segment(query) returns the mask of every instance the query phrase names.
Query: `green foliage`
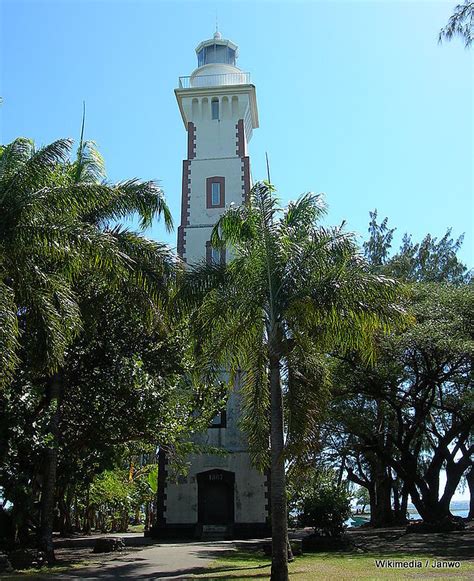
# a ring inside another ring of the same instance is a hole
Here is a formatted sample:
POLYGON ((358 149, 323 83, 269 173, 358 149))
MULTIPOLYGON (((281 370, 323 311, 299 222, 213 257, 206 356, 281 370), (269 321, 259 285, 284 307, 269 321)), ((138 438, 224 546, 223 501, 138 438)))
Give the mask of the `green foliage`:
POLYGON ((9 381, 18 362, 20 329, 31 343, 30 362, 39 373, 52 373, 62 366, 66 350, 81 331, 83 324, 75 284, 89 271, 111 286, 126 285, 140 287, 154 298, 163 293, 163 275, 169 276, 172 270, 172 255, 164 246, 147 240, 140 236, 108 224, 137 213, 143 227, 149 225, 154 216, 163 215, 167 226, 171 226, 171 217, 161 190, 152 182, 126 181, 114 185, 103 181, 103 163, 91 142, 81 142, 75 161, 70 161, 72 141, 64 138, 37 150, 31 140, 19 138, 0 151, 0 321, 0 382, 9 381), (147 270, 139 268, 139 257, 147 260, 147 270), (152 256, 156 260, 152 269, 152 256))
POLYGON ((321 355, 336 348, 344 352, 357 349, 370 359, 374 356, 373 336, 402 318, 402 311, 395 302, 400 289, 392 279, 370 273, 367 264, 360 255, 353 235, 344 231, 342 227, 324 228, 317 223, 326 210, 322 197, 311 193, 303 195, 284 210, 280 208, 272 186, 266 183, 257 183, 252 190, 248 204, 230 209, 222 216, 213 230, 212 242, 216 247, 228 246, 233 258, 228 265, 200 264, 184 274, 178 299, 191 311, 191 326, 195 342, 195 359, 201 363, 201 374, 217 375, 223 369, 229 369, 229 386, 240 378, 243 401, 242 425, 247 434, 254 463, 264 469, 268 464, 267 446, 270 414, 269 381, 269 359, 272 352, 278 357, 288 396, 288 441, 296 449, 296 444, 313 441, 314 427, 321 415, 328 388, 327 373, 321 355))
POLYGON ((140 464, 140 457, 132 457, 129 461, 129 467, 125 468, 126 463, 124 458, 121 464, 112 469, 103 471, 93 479, 87 493, 88 510, 93 510, 96 518, 96 526, 103 531, 126 531, 131 521, 142 518, 142 508, 147 504, 153 502, 156 492, 156 464, 140 464), (151 485, 153 477, 155 478, 155 482, 151 485))
POLYGON ((369 212, 370 218, 369 226, 368 230, 370 235, 368 240, 363 243, 363 249, 366 258, 371 265, 378 267, 384 264, 388 258, 395 228, 392 229, 388 228, 388 220, 387 216, 379 225, 377 222, 377 211, 376 208, 373 212, 369 212))
POLYGON ((375 456, 407 483, 414 502, 423 518, 436 517, 436 511, 446 510, 462 473, 470 466, 472 449, 469 439, 474 419, 472 384, 474 290, 472 285, 430 284, 413 285, 409 305, 415 324, 380 340, 378 362, 370 369, 355 357, 341 361, 335 370, 335 397, 331 406, 332 423, 327 426, 328 432, 341 435, 338 444, 351 478, 366 480, 373 484, 371 471, 375 465, 375 456), (450 487, 440 490, 440 470, 445 470, 450 487))
POLYGON ((469 281, 471 275, 457 257, 457 253, 463 242, 463 235, 454 241, 451 237, 451 229, 448 229, 444 236, 439 240, 429 234, 419 243, 413 243, 410 235, 405 234, 399 252, 392 257, 387 265, 387 270, 395 277, 411 282, 448 282, 457 284, 469 281))
POLYGON ((157 493, 158 477, 158 466, 154 465, 150 470, 148 473, 147 478, 147 483, 152 493, 155 494, 157 493))
POLYGON ((458 4, 455 8, 453 13, 449 19, 448 24, 439 32, 439 42, 445 39, 450 41, 453 37, 458 36, 464 40, 465 46, 467 48, 471 46, 473 40, 474 16, 474 3, 468 0, 464 0, 464 4, 458 4))
POLYGON ((362 507, 361 508, 362 512, 364 512, 366 507, 366 506, 370 505, 370 497, 367 488, 363 487, 364 486, 359 486, 355 495, 355 499, 357 503, 357 505, 362 507))
POLYGON ((351 497, 346 483, 338 484, 336 474, 329 470, 319 469, 313 469, 311 473, 305 475, 305 479, 291 484, 289 489, 290 509, 296 513, 299 525, 305 527, 313 527, 325 535, 336 536, 342 533, 344 529, 344 524, 351 515, 351 497))
POLYGON ((428 233, 419 244, 412 241, 411 235, 405 234, 400 248, 395 254, 391 254, 393 235, 395 229, 388 228, 388 219, 384 218, 381 223, 377 223, 377 210, 370 212, 369 233, 369 238, 363 245, 365 256, 374 270, 394 277, 409 283, 422 282, 433 282, 438 283, 447 282, 455 284, 468 283, 473 275, 462 262, 458 259, 457 254, 462 245, 464 236, 453 239, 451 235, 452 231, 449 227, 443 237, 439 240, 428 233))
POLYGON ((411 316, 411 325, 378 339, 378 355, 376 365, 368 368, 356 355, 342 357, 333 367, 335 389, 324 433, 329 442, 324 453, 333 461, 338 458, 352 481, 371 490, 371 520, 390 525, 395 517, 401 521, 405 518, 403 503, 408 497, 408 487, 420 511, 429 518, 442 508, 438 501, 440 471, 445 469, 450 483, 443 501, 446 509, 460 473, 467 468, 470 451, 467 427, 472 424, 471 378, 473 311, 471 274, 457 256, 463 238, 452 239, 450 229, 439 241, 429 234, 418 244, 406 234, 399 252, 392 253, 393 229, 389 228, 387 218, 378 224, 376 211, 370 214, 369 239, 364 245, 364 251, 373 271, 392 275, 409 283, 405 304, 411 316), (390 500, 391 488, 400 511, 392 514, 386 491, 390 500), (430 490, 435 501, 423 512, 423 507, 428 499, 430 490), (456 463, 461 453, 464 460, 456 463))
POLYGON ((324 410, 328 384, 324 355, 338 348, 343 353, 357 349, 368 362, 374 358, 374 334, 387 331, 403 319, 403 312, 397 303, 399 289, 394 280, 371 272, 359 252, 353 235, 344 232, 343 227, 325 229, 318 223, 325 211, 325 205, 321 197, 311 193, 303 195, 284 210, 280 208, 272 186, 264 181, 253 186, 246 204, 228 209, 219 219, 212 232, 211 243, 216 247, 227 247, 233 259, 227 264, 199 264, 184 274, 178 298, 190 315, 190 325, 201 376, 214 378, 228 371, 229 387, 239 384, 242 398, 241 425, 247 436, 252 463, 262 470, 271 464, 272 548, 272 569, 282 578, 287 575, 287 528, 285 459, 289 454, 301 456, 318 441, 315 435, 324 410), (284 417, 282 398, 284 394, 288 414, 284 417), (288 445, 285 450, 285 434, 288 445))
MULTIPOLYGON (((75 159, 71 155, 72 140, 60 140, 37 151, 32 141, 19 138, 0 151, 0 382, 4 383, 0 399, 2 434, 0 449, 0 483, 3 498, 11 502, 16 523, 26 532, 38 527, 38 497, 46 497, 45 480, 51 490, 55 482, 42 476, 45 449, 53 450, 59 461, 57 489, 61 507, 70 509, 71 494, 78 496, 105 470, 115 468, 129 442, 139 442, 142 449, 168 434, 178 438, 182 429, 181 418, 190 411, 173 414, 177 402, 187 411, 191 406, 192 390, 177 388, 183 355, 166 323, 166 308, 174 278, 175 259, 169 248, 121 226, 116 221, 138 215, 141 229, 149 226, 153 218, 162 216, 168 229, 173 223, 162 192, 155 183, 133 179, 113 184, 105 180, 104 163, 93 142, 84 140, 83 130, 75 159), (51 374, 62 377, 58 396, 50 396, 51 374)), ((51 522, 51 509, 41 516, 41 523, 51 522)))
POLYGON ((132 491, 132 487, 128 479, 127 470, 116 470, 114 471, 105 471, 95 479, 90 489, 90 500, 92 504, 98 507, 101 505, 107 505, 114 509, 121 509, 124 505, 128 508, 132 491))

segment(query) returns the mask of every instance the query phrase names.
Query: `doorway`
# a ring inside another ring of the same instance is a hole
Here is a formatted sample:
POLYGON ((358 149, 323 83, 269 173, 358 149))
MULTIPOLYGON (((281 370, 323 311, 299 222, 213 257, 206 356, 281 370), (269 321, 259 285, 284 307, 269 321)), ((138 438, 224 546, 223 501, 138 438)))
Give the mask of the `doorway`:
POLYGON ((215 469, 209 471, 197 474, 198 490, 198 518, 200 524, 207 525, 228 525, 234 523, 234 491, 235 473, 223 470, 215 469))

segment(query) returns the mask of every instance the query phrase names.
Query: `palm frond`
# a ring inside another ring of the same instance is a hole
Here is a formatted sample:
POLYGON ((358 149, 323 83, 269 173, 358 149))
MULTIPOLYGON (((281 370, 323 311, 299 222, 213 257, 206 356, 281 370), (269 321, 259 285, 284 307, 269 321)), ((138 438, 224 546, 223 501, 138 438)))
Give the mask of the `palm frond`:
POLYGON ((247 356, 244 361, 245 370, 238 374, 236 378, 240 385, 241 407, 241 413, 240 426, 247 439, 248 448, 252 463, 262 472, 269 468, 270 406, 270 395, 268 371, 268 357, 264 340, 263 329, 260 328, 253 338, 253 344, 249 345, 247 356))
POLYGON ((300 455, 315 446, 329 381, 323 359, 336 349, 345 352, 356 350, 369 362, 375 358, 377 336, 403 324, 406 319, 400 300, 400 287, 393 279, 372 275, 357 246, 354 235, 344 230, 344 225, 334 228, 323 228, 317 222, 325 210, 322 198, 313 194, 305 194, 282 215, 270 184, 259 182, 252 189, 249 202, 238 208, 232 207, 221 217, 212 234, 212 245, 231 245, 233 259, 226 265, 195 265, 180 275, 181 310, 188 313, 190 330, 194 340, 194 353, 200 374, 214 377, 225 369, 232 375, 242 371, 240 379, 244 418, 242 425, 248 436, 254 462, 264 467, 268 442, 268 372, 270 347, 280 366, 286 365, 288 388, 286 401, 288 413, 288 447, 300 455))
POLYGON ((219 219, 213 228, 211 235, 211 244, 215 247, 230 246, 252 240, 258 232, 257 215, 250 206, 242 206, 238 207, 230 207, 219 219))
POLYGON ((173 219, 162 190, 153 181, 143 182, 136 179, 132 179, 109 186, 105 184, 95 187, 94 191, 91 186, 90 192, 100 194, 94 198, 91 211, 85 216, 85 220, 97 223, 105 223, 117 221, 126 218, 136 212, 140 218, 140 228, 144 229, 150 227, 154 218, 162 216, 166 227, 169 232, 173 227, 173 219))
POLYGON ((12 187, 14 183, 16 188, 24 192, 31 188, 34 192, 40 186, 47 185, 52 172, 60 165, 65 163, 68 159, 73 141, 70 139, 60 139, 36 151, 33 151, 31 156, 22 163, 17 171, 12 177, 7 185, 7 189, 12 187))
POLYGON ((97 145, 93 140, 83 140, 81 135, 81 140, 79 144, 77 153, 76 160, 71 166, 71 170, 74 183, 99 183, 103 181, 106 176, 104 159, 98 150, 97 145))
POLYGON ((25 138, 18 138, 11 143, 3 147, 0 158, 0 183, 2 183, 2 189, 12 176, 16 174, 22 167, 32 156, 35 150, 33 141, 25 138))
POLYGON ((140 300, 144 313, 148 313, 150 317, 154 315, 161 317, 160 312, 170 305, 171 289, 175 281, 176 267, 174 255, 167 245, 148 239, 135 232, 117 226, 109 233, 115 238, 117 248, 122 255, 127 257, 127 268, 121 276, 121 286, 135 296, 135 300, 140 300))
POLYGON ((29 305, 23 310, 23 317, 25 321, 25 331, 29 336, 30 341, 34 338, 36 347, 32 352, 32 356, 36 359, 35 368, 44 372, 51 373, 56 371, 63 362, 66 350, 82 328, 82 320, 77 298, 71 287, 62 276, 42 271, 36 267, 28 269, 28 284, 24 281, 21 289, 18 293, 17 297, 21 304, 29 305))
POLYGON ((5 386, 12 377, 13 372, 18 362, 16 354, 18 346, 18 338, 19 334, 17 312, 13 289, 6 284, 0 276, 0 388, 5 386))
POLYGON ((268 229, 273 225, 275 216, 281 211, 278 204, 279 200, 274 194, 275 189, 269 182, 264 181, 260 182, 257 182, 250 191, 250 205, 257 209, 260 220, 259 226, 263 231, 264 227, 268 229))
POLYGON ((290 202, 285 210, 282 222, 283 227, 294 230, 296 234, 303 232, 307 233, 308 229, 313 229, 316 222, 327 213, 327 207, 322 194, 316 194, 309 192, 299 197, 296 202, 290 202))
POLYGON ((312 455, 321 448, 320 430, 330 396, 330 375, 326 358, 318 352, 314 343, 306 337, 297 336, 297 343, 286 358, 287 388, 285 395, 286 423, 286 455, 289 460, 300 465, 304 464, 306 458, 312 459, 312 455))

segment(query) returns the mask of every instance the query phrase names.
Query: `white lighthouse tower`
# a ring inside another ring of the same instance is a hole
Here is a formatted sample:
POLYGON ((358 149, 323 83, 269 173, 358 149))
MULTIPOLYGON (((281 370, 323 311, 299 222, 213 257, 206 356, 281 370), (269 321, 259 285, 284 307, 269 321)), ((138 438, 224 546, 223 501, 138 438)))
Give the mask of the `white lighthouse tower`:
POLYGON ((179 78, 179 87, 175 92, 183 121, 187 132, 187 159, 183 161, 181 224, 178 230, 178 253, 189 264, 205 258, 211 259, 209 241, 212 227, 223 212, 232 202, 239 205, 245 200, 250 188, 250 169, 247 145, 251 138, 253 129, 258 127, 258 115, 255 88, 250 82, 250 75, 236 67, 237 47, 234 43, 221 37, 218 31, 213 38, 200 43, 196 49, 199 67, 189 76, 179 78))
MULTIPOLYGON (((247 148, 253 129, 258 127, 258 116, 255 86, 250 83, 250 75, 236 67, 237 46, 216 32, 213 38, 200 43, 197 48, 198 68, 188 77, 181 77, 175 93, 187 135, 187 158, 183 162, 181 223, 178 230, 178 253, 189 265, 203 260, 225 262, 225 251, 211 249, 210 241, 212 229, 218 219, 230 204, 241 205, 247 198, 251 185, 249 158, 247 148)), ((197 443, 222 448, 228 453, 215 455, 207 454, 193 454, 188 458, 190 467, 187 475, 174 479, 164 451, 159 454, 159 479, 156 523, 151 532, 152 536, 163 538, 216 536, 243 538, 269 534, 268 478, 252 467, 245 438, 239 428, 240 399, 237 388, 229 397, 226 408, 214 420, 207 432, 194 438, 197 443)))

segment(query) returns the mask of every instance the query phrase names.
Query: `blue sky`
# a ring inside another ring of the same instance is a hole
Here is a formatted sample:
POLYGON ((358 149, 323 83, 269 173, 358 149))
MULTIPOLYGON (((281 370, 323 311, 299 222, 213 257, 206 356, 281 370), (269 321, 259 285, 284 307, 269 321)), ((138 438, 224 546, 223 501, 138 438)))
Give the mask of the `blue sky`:
MULTIPOLYGON (((338 223, 345 218, 350 229, 366 236, 369 210, 377 208, 381 217, 388 216, 399 236, 407 230, 418 240, 428 232, 441 236, 449 225, 455 235, 467 233, 461 256, 471 267, 473 263, 473 85, 472 52, 465 50, 460 39, 438 46, 437 35, 451 13, 456 1, 288 2, 265 1, 182 2, 98 0, 84 1, 3 0, 1 39, 1 143, 24 134, 42 145, 63 136, 78 137, 83 99, 87 102, 87 137, 96 140, 105 159, 111 181, 135 177, 160 180, 178 225, 180 208, 181 160, 186 156, 186 137, 173 92, 179 75, 189 75, 196 66, 194 46, 213 34, 217 10, 220 31, 240 46, 239 66, 250 73, 257 88, 260 122, 250 145, 253 178, 265 178, 265 150, 269 153, 272 177, 283 203, 307 191, 325 192, 330 209, 327 222, 338 223)), ((175 234, 167 235, 159 223, 148 233, 175 246, 175 234)))

